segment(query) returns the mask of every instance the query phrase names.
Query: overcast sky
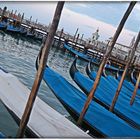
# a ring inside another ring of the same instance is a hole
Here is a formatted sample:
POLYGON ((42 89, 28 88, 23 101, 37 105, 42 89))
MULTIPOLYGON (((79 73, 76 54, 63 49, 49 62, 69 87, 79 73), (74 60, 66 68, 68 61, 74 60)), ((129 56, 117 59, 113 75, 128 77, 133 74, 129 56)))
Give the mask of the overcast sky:
MULTIPOLYGON (((128 2, 96 2, 92 1, 94 2, 66 2, 64 7, 59 25, 59 29, 64 28, 64 30, 72 35, 74 35, 76 28, 79 28, 79 32, 81 35, 84 34, 84 37, 87 38, 91 37, 92 33, 96 31, 97 28, 99 28, 99 32, 100 36, 99 40, 105 41, 106 40, 112 36, 113 36, 116 29, 129 4, 128 2)), ((38 18, 38 21, 44 24, 48 25, 52 20, 56 5, 56 2, 1 2, 1 7, 2 9, 5 5, 10 10, 16 10, 21 13, 25 12, 25 17, 30 18, 28 17, 32 16, 34 21, 38 18)), ((133 36, 136 36, 140 28, 140 2, 136 4, 136 5, 129 17, 121 34, 117 42, 121 43, 125 45, 129 45, 133 36)))

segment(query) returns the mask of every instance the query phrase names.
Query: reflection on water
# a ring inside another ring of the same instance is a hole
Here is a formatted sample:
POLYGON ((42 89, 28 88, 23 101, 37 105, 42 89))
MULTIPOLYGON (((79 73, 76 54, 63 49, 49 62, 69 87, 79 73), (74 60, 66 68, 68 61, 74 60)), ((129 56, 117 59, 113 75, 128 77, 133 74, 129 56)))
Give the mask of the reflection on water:
MULTIPOLYGON (((18 35, 10 35, 5 33, 1 31, 0 34, 0 67, 4 68, 4 69, 18 77, 20 81, 26 85, 29 89, 31 89, 35 76, 36 71, 35 66, 35 61, 40 49, 42 43, 36 42, 33 40, 28 40, 25 38, 18 35)), ((69 69, 75 57, 71 57, 71 54, 67 52, 64 52, 56 47, 52 47, 49 54, 48 63, 49 66, 62 75, 70 82, 77 87, 70 77, 69 73, 69 69)), ((38 94, 39 97, 46 102, 46 103, 59 112, 64 115, 64 114, 68 115, 67 111, 64 108, 56 98, 49 88, 47 86, 44 81, 42 81, 38 94)), ((1 103, 0 106, 1 107, 0 114, 0 131, 4 132, 6 135, 11 136, 16 136, 17 126, 16 124, 10 116, 5 108, 1 103)), ((84 73, 85 69, 84 68, 88 62, 78 61, 78 68, 84 73)))

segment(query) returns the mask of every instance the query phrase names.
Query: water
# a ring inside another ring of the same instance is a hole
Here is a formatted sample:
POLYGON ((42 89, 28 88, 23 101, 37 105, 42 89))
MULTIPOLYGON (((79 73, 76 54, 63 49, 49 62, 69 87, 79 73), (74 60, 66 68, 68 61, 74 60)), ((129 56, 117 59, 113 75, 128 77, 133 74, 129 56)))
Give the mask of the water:
MULTIPOLYGON (((0 31, 0 67, 4 68, 7 71, 18 77, 19 80, 30 89, 32 89, 31 88, 33 84, 36 72, 35 65, 35 61, 41 47, 41 43, 37 42, 33 40, 27 40, 26 38, 22 37, 19 35, 10 35, 2 31, 0 31)), ((77 86, 72 80, 69 74, 69 69, 74 59, 68 52, 64 52, 56 47, 52 47, 50 51, 49 57, 48 60, 48 65, 56 71, 65 77, 67 80, 78 88, 77 86)), ((44 81, 42 81, 38 94, 39 97, 49 105, 63 115, 69 115, 68 113, 54 95, 51 91, 47 86, 44 81)), ((15 136, 17 131, 18 127, 17 125, 9 114, 8 112, 1 102, 0 103, 0 131, 4 132, 6 136, 15 136)), ((87 63, 79 60, 78 63, 78 68, 81 72, 85 73, 85 67, 87 63)))

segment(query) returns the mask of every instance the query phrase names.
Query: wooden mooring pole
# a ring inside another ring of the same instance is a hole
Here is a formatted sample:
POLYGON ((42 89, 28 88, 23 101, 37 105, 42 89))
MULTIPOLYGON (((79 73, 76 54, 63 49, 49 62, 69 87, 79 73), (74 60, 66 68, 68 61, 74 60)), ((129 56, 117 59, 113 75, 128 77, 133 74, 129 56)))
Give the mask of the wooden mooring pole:
POLYGON ((82 40, 84 35, 83 33, 80 39, 80 43, 78 44, 82 44, 82 40))
POLYGON ((121 21, 114 35, 113 39, 109 42, 109 46, 105 54, 101 63, 98 71, 97 74, 94 84, 90 92, 86 102, 83 108, 77 123, 79 125, 81 124, 84 116, 94 96, 96 90, 98 86, 101 76, 102 73, 105 65, 107 61, 107 60, 110 55, 115 44, 117 39, 118 39, 119 35, 120 34, 127 19, 136 3, 135 1, 131 2, 130 3, 130 4, 121 21))
POLYGON ((17 133, 17 137, 20 138, 22 138, 24 135, 25 130, 30 117, 31 111, 33 107, 34 102, 37 95, 38 90, 43 76, 43 74, 46 64, 48 57, 49 51, 52 44, 55 33, 57 29, 61 14, 64 4, 64 1, 59 1, 57 5, 53 19, 51 26, 50 31, 46 40, 42 53, 40 62, 38 70, 35 78, 34 83, 32 87, 32 89, 27 102, 23 115, 21 119, 19 128, 17 133))
POLYGON ((58 46, 59 48, 61 44, 61 40, 64 30, 62 27, 59 37, 58 42, 58 46))
POLYGON ((130 105, 133 105, 137 91, 139 86, 140 80, 140 73, 139 71, 139 75, 137 79, 137 80, 134 91, 131 98, 130 103, 130 105))
POLYGON ((72 43, 74 44, 75 39, 78 32, 79 28, 77 28, 74 36, 73 39, 72 43))
POLYGON ((5 14, 7 9, 6 5, 3 9, 2 14, 2 19, 5 14))
POLYGON ((74 46, 76 49, 77 42, 78 44, 79 35, 79 33, 76 38, 75 44, 74 46))
POLYGON ((135 42, 131 52, 130 57, 126 65, 123 73, 120 81, 117 89, 114 97, 112 101, 112 103, 109 109, 112 113, 114 108, 114 107, 116 103, 120 92, 125 78, 126 74, 131 63, 134 57, 135 52, 140 40, 140 32, 139 32, 137 37, 136 42, 135 42))

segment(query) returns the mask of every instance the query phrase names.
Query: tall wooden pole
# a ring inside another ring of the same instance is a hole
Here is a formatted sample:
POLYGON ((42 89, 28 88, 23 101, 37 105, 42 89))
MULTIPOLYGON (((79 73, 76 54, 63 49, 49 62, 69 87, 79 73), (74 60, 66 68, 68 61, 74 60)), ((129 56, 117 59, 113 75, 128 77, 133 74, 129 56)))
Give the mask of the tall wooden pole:
POLYGON ((98 86, 103 70, 108 58, 109 57, 116 42, 116 40, 117 40, 120 33, 121 32, 124 25, 127 19, 136 3, 137 2, 130 2, 130 4, 121 21, 114 35, 113 39, 109 42, 109 46, 105 54, 101 63, 98 71, 97 74, 94 84, 90 92, 86 102, 81 113, 79 118, 77 124, 80 125, 85 114, 89 106, 89 105, 93 98, 96 90, 98 86))
POLYGON ((79 37, 79 34, 78 33, 75 43, 74 47, 75 46, 76 47, 79 37))
POLYGON ((130 101, 130 105, 133 105, 137 91, 139 86, 140 80, 140 73, 139 71, 139 75, 137 79, 137 80, 133 94, 130 101))
POLYGON ((2 19, 5 14, 7 9, 6 5, 3 9, 2 14, 2 19))
POLYGON ((58 42, 58 48, 61 44, 61 40, 64 30, 62 27, 59 37, 58 42))
POLYGON ((73 39, 72 43, 74 43, 76 35, 77 35, 79 28, 77 28, 74 36, 73 39))
POLYGON ((132 49, 129 60, 128 61, 126 65, 123 73, 119 84, 114 97, 112 101, 112 103, 109 109, 112 113, 114 108, 114 107, 117 101, 119 94, 121 90, 122 86, 124 80, 129 67, 129 66, 131 63, 134 57, 135 52, 140 40, 140 32, 139 32, 135 43, 133 48, 132 49))
POLYGON ((80 44, 81 44, 84 34, 83 33, 80 40, 80 44))
POLYGON ((48 57, 49 51, 53 41, 54 36, 58 26, 62 10, 64 5, 64 1, 59 1, 56 8, 53 20, 51 26, 50 31, 46 40, 42 53, 40 62, 38 70, 35 78, 34 83, 32 87, 32 89, 27 102, 24 113, 23 114, 18 131, 17 136, 19 138, 23 137, 25 130, 26 127, 29 119, 34 102, 37 95, 38 90, 43 76, 43 74, 46 64, 48 57))

